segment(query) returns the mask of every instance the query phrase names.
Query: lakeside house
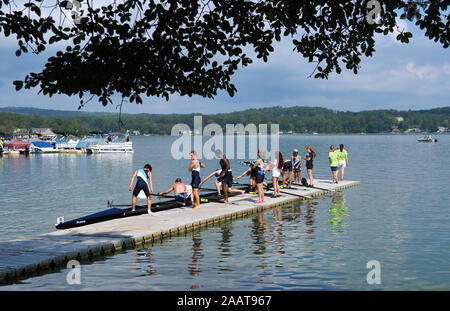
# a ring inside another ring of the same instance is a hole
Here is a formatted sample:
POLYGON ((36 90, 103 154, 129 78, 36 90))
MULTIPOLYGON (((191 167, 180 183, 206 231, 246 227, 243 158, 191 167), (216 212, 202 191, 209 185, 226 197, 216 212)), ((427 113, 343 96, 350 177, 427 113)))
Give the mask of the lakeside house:
POLYGON ((57 136, 52 130, 51 128, 32 128, 31 131, 32 134, 36 135, 41 139, 45 139, 43 140, 50 139, 55 139, 57 136))

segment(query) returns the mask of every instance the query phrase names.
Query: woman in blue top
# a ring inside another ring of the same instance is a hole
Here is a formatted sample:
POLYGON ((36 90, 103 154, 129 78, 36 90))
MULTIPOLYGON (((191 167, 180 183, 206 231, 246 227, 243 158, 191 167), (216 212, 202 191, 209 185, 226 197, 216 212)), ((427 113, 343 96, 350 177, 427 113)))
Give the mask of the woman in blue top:
POLYGON ((293 153, 292 160, 294 176, 294 183, 299 184, 300 184, 301 180, 300 181, 301 165, 301 157, 298 153, 298 149, 294 149, 293 153))
POLYGON ((255 163, 252 167, 257 170, 256 179, 257 188, 258 192, 258 200, 254 202, 256 203, 263 203, 264 201, 264 191, 263 186, 265 174, 264 161, 264 151, 262 150, 258 150, 258 158, 255 163))
POLYGON ((306 155, 304 159, 306 160, 306 164, 307 172, 309 179, 309 184, 312 188, 314 185, 314 180, 312 175, 313 163, 314 158, 317 156, 316 153, 311 146, 307 146, 306 149, 307 154, 306 155))

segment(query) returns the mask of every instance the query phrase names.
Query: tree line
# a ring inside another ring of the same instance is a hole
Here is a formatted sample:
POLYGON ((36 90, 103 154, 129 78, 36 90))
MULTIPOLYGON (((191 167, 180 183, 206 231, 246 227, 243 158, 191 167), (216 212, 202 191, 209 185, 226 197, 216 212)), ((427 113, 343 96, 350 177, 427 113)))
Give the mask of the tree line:
MULTIPOLYGON (((270 107, 272 108, 252 109, 237 112, 202 115, 203 126, 212 123, 217 123, 225 130, 226 124, 269 124, 279 124, 280 131, 298 133, 376 133, 389 132, 396 126, 401 132, 411 128, 416 128, 432 132, 437 130, 438 126, 450 127, 450 107, 416 111, 378 110, 357 112, 339 111, 316 107, 270 107), (400 123, 398 117, 404 118, 400 123)), ((123 132, 127 130, 138 131, 142 134, 163 135, 170 135, 173 125, 181 123, 187 124, 192 130, 194 126, 194 114, 172 114, 168 115, 156 114, 121 114, 91 113, 81 113, 77 115, 72 113, 52 115, 41 115, 0 111, 0 133, 12 133, 15 129, 50 128, 56 133, 63 133, 81 136, 93 131, 123 132)))

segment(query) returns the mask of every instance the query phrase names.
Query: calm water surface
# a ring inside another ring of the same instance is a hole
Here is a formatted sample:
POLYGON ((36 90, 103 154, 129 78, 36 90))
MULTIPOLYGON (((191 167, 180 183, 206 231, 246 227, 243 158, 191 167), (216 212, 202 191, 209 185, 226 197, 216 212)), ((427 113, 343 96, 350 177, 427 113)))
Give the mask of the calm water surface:
MULTIPOLYGON (((450 136, 440 135, 438 144, 417 143, 417 136, 373 135, 316 135, 312 136, 280 136, 280 149, 286 156, 296 147, 303 156, 306 145, 312 145, 318 154, 313 172, 316 178, 330 178, 327 156, 329 145, 343 143, 349 154, 350 166, 346 168, 346 179, 361 180, 361 186, 332 194, 313 200, 277 208, 245 218, 173 237, 157 244, 147 245, 81 265, 81 285, 68 285, 66 281, 68 270, 64 269, 57 272, 27 279, 12 285, 0 287, 0 290, 57 290, 62 289, 85 290, 334 290, 450 290, 450 262, 449 193, 450 167, 448 163, 450 136), (381 285, 368 285, 366 263, 371 260, 378 260, 381 265, 381 285)), ((132 199, 127 187, 132 173, 146 163, 152 163, 155 191, 161 191, 170 186, 177 176, 189 183, 188 160, 173 160, 170 154, 170 147, 175 137, 134 137, 134 155, 49 155, 9 156, 0 158, 0 240, 9 240, 53 231, 56 218, 60 216, 70 219, 104 209, 109 199, 118 204, 126 204, 132 199)), ((218 167, 216 160, 205 160, 208 167, 202 170, 202 178, 218 167)), ((237 160, 231 162, 235 174, 246 170, 237 160)))

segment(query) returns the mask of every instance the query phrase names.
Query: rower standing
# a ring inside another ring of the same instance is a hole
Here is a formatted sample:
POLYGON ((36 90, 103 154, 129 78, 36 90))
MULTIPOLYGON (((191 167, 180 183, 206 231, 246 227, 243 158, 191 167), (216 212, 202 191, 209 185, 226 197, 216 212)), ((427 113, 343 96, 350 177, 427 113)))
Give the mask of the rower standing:
POLYGON ((258 158, 252 168, 257 170, 256 180, 255 180, 258 192, 258 200, 254 202, 257 203, 263 203, 264 201, 264 191, 263 187, 264 183, 265 171, 269 169, 269 168, 265 169, 264 166, 264 151, 262 150, 258 150, 258 158))
POLYGON ((299 184, 300 184, 301 180, 300 176, 301 172, 301 157, 298 153, 298 150, 296 149, 293 150, 293 155, 291 161, 293 166, 294 178, 294 183, 299 184))
POLYGON ((192 175, 192 179, 191 183, 194 200, 192 203, 194 209, 200 208, 200 198, 198 192, 199 186, 201 182, 200 173, 200 168, 206 167, 205 166, 205 164, 199 161, 198 162, 196 151, 192 150, 190 153, 191 162, 189 168, 188 166, 188 171, 190 171, 192 175))
POLYGON ((146 164, 143 169, 136 170, 130 181, 129 188, 131 192, 133 183, 137 176, 137 181, 133 191, 132 200, 132 211, 135 211, 136 202, 136 198, 142 190, 144 192, 147 198, 147 211, 150 215, 151 211, 151 195, 153 192, 153 187, 152 172, 151 174, 152 168, 150 164, 146 164))

